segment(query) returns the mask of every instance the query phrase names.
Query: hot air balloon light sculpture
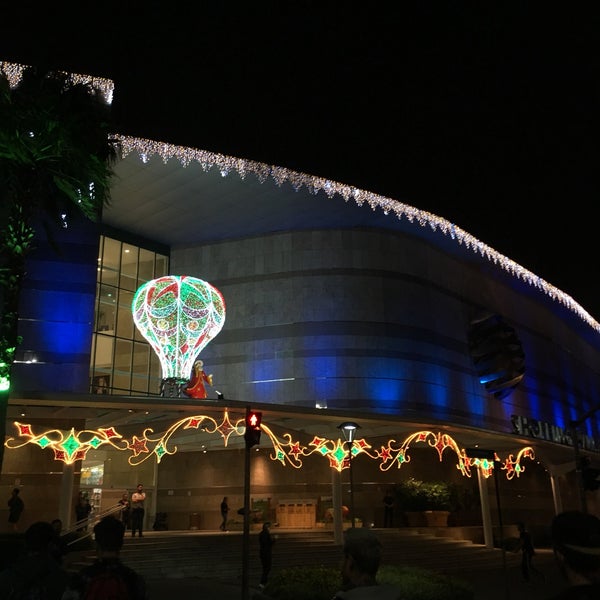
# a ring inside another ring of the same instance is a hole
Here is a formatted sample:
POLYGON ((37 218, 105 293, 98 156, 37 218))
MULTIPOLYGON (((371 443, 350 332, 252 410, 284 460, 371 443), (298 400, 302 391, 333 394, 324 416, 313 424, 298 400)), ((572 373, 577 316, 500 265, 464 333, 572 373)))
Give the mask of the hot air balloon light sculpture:
POLYGON ((135 325, 156 353, 161 363, 163 378, 161 388, 163 395, 173 395, 182 396, 183 387, 188 381, 195 360, 201 351, 222 329, 225 319, 225 304, 222 294, 214 287, 203 280, 187 276, 165 276, 147 282, 136 291, 132 303, 132 314, 135 325))

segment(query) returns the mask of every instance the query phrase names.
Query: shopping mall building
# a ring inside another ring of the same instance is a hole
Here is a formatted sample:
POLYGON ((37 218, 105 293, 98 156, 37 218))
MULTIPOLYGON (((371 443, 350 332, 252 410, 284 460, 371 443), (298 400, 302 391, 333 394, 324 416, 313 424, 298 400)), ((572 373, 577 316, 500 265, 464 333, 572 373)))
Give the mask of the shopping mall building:
MULTIPOLYGON (((38 248, 29 260, 20 313, 21 335, 9 404, 0 497, 18 485, 26 505, 25 522, 61 515, 67 523, 74 521, 74 501, 80 491, 88 493, 97 509, 105 509, 141 481, 148 492, 146 526, 150 528, 157 513, 166 513, 170 529, 218 529, 220 500, 227 495, 233 514, 244 503, 244 415, 248 406, 263 412, 261 444, 252 448, 250 490, 253 507, 262 507, 282 525, 315 527, 326 521, 328 506, 349 505, 363 524, 382 526, 384 493, 408 478, 453 482, 463 498, 450 523, 491 523, 523 521, 542 528, 558 510, 581 507, 600 515, 599 492, 583 491, 575 466, 580 455, 600 464, 600 429, 595 409, 600 403, 600 324, 568 295, 443 218, 398 201, 340 183, 270 165, 144 139, 120 136, 120 158, 116 166, 111 202, 98 225, 72 217, 67 228, 55 231, 62 253, 57 253, 39 231, 38 248), (163 385, 160 357, 132 322, 132 300, 144 283, 170 274, 207 281, 222 294, 226 311, 222 328, 198 355, 212 379, 206 398, 191 398, 163 385), (339 426, 349 420, 359 425, 349 470, 347 448, 339 426), (575 440, 570 424, 580 421, 575 440)), ((403 525, 402 507, 396 507, 397 525, 403 525)))

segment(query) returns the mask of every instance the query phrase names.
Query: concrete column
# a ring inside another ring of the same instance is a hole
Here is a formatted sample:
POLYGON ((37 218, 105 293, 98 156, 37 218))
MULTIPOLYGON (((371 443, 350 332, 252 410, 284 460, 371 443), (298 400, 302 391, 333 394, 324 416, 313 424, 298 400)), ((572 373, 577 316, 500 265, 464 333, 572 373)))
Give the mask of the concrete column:
POLYGON ((158 483, 158 469, 159 465, 157 461, 153 461, 152 485, 153 491, 150 500, 150 506, 147 506, 145 514, 146 522, 144 525, 144 529, 151 529, 154 523, 156 516, 157 503, 158 483))
POLYGON ((62 520, 64 530, 69 529, 74 522, 74 508, 72 505, 74 477, 74 468, 73 464, 69 464, 63 463, 61 483, 59 503, 59 510, 58 517, 62 520))
POLYGON ((333 518, 334 542, 337 545, 343 545, 343 527, 342 504, 342 496, 341 473, 335 469, 331 468, 332 478, 332 496, 333 518))
POLYGON ((489 496, 486 477, 485 479, 482 469, 477 468, 478 483, 480 498, 483 527, 484 539, 484 543, 487 548, 494 548, 493 531, 491 518, 489 496))
POLYGON ((551 485, 554 504, 555 515, 563 511, 561 494, 560 491, 560 483, 556 474, 552 472, 550 476, 550 481, 551 485))

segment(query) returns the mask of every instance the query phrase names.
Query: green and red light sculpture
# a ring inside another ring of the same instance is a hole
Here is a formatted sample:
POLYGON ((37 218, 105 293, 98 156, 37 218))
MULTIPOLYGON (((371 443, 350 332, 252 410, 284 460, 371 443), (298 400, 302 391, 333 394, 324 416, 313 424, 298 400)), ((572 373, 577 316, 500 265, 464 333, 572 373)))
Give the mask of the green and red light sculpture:
POLYGON ((146 283, 137 290, 132 302, 132 312, 134 323, 144 338, 148 341, 160 360, 163 376, 162 395, 182 395, 183 387, 188 381, 196 358, 204 347, 219 333, 225 323, 225 302, 219 290, 203 280, 187 276, 164 276, 146 283))
MULTIPOLYGON (((127 439, 112 427, 75 432, 73 428, 68 432, 55 429, 36 433, 30 424, 15 422, 19 438, 7 437, 5 448, 16 449, 32 444, 54 451, 55 459, 69 464, 84 459, 88 450, 107 445, 117 450, 130 452, 128 462, 134 467, 153 457, 159 463, 164 456, 176 454, 177 450, 170 439, 178 431, 202 428, 207 434, 220 434, 226 448, 231 436, 243 436, 245 431, 245 418, 240 416, 231 421, 226 408, 220 421, 208 414, 187 416, 175 422, 163 433, 155 436, 152 428, 145 428, 140 434, 127 439)), ((364 438, 354 441, 352 449, 353 460, 360 455, 379 462, 379 469, 384 472, 394 466, 399 469, 411 460, 409 450, 415 444, 424 444, 436 451, 441 462, 446 451, 454 453, 457 459, 456 467, 464 477, 471 477, 474 468, 480 470, 485 478, 491 477, 495 467, 505 472, 506 480, 520 477, 525 470, 524 461, 536 459, 533 448, 526 446, 518 450, 516 457, 512 454, 502 459, 497 454, 494 461, 469 457, 451 436, 445 433, 422 430, 410 434, 400 444, 392 439, 378 449, 372 447, 364 438)), ((340 472, 349 467, 349 457, 342 440, 316 436, 307 445, 293 439, 289 433, 284 433, 280 439, 263 421, 260 429, 269 439, 272 447, 271 460, 278 461, 283 465, 299 469, 303 467, 303 459, 314 454, 327 459, 330 467, 340 472)))

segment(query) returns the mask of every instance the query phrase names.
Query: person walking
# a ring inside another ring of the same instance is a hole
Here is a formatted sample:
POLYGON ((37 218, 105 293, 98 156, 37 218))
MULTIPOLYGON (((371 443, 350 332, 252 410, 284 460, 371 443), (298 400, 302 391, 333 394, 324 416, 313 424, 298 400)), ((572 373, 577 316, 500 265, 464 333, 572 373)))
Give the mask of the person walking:
POLYGON ((531 535, 523 522, 518 522, 517 526, 519 533, 519 543, 518 550, 522 552, 521 569, 524 581, 529 581, 532 573, 539 576, 543 579, 543 574, 533 566, 532 561, 535 551, 533 544, 531 535))
POLYGON ((144 600, 148 598, 146 581, 139 573, 123 564, 120 559, 120 552, 123 546, 125 529, 123 522, 112 514, 102 518, 93 528, 97 557, 94 563, 83 568, 71 577, 64 594, 62 600, 84 600, 89 597, 106 599, 113 598, 127 598, 131 600, 144 600))
POLYGON ((8 501, 9 514, 8 515, 8 521, 13 531, 18 531, 18 523, 23 512, 24 508, 24 503, 20 495, 20 488, 14 488, 8 501))
POLYGON ((259 553, 262 569, 261 577, 259 587, 262 590, 266 586, 272 565, 272 548, 276 541, 277 537, 270 532, 271 522, 264 522, 259 537, 259 553))
POLYGON ((145 504, 146 494, 143 488, 143 484, 139 483, 137 486, 131 497, 131 523, 132 537, 134 537, 137 530, 139 537, 143 537, 143 525, 145 513, 145 504))
POLYGON ((122 494, 122 498, 116 503, 121 506, 120 517, 124 525, 126 530, 130 528, 131 512, 131 504, 129 498, 128 492, 126 491, 122 494))
POLYGON ((220 531, 228 531, 227 526, 228 515, 229 509, 228 502, 228 498, 229 497, 225 496, 222 501, 220 506, 220 510, 222 519, 222 522, 220 526, 220 531))

